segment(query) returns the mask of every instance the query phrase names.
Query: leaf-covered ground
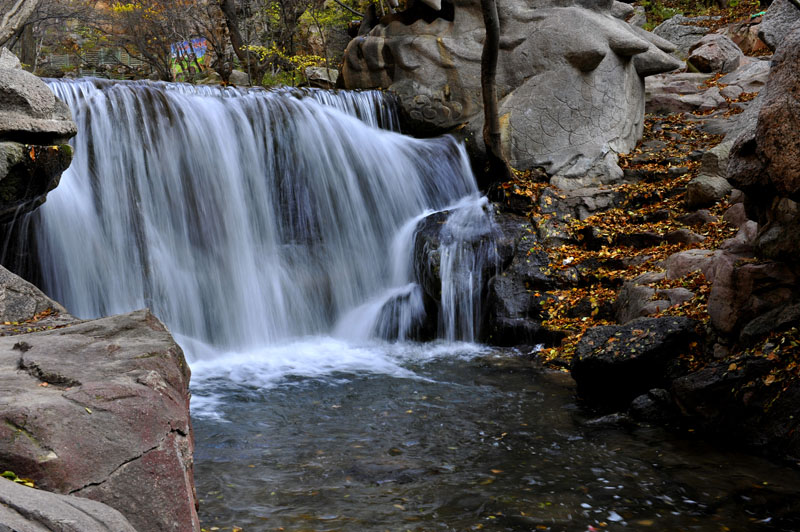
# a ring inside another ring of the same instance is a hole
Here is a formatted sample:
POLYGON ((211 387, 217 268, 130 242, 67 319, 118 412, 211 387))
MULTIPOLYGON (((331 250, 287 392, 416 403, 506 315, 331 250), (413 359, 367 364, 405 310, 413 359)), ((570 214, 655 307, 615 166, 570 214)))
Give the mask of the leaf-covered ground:
MULTIPOLYGON (((540 355, 549 366, 564 369, 569 367, 577 343, 588 328, 614 323, 612 306, 623 283, 645 272, 664 272, 663 260, 677 252, 690 249, 716 250, 725 240, 735 237, 737 230, 723 220, 723 215, 731 205, 726 199, 706 209, 714 220, 704 223, 693 223, 691 215, 698 210, 685 206, 686 184, 699 173, 701 154, 719 143, 722 138, 702 132, 697 121, 702 116, 682 113, 669 115, 646 115, 644 138, 633 152, 621 156, 620 165, 628 175, 640 175, 640 181, 608 188, 622 193, 623 199, 619 207, 597 213, 584 220, 571 220, 567 227, 575 243, 552 247, 537 244, 530 252, 544 250, 550 258, 549 268, 554 272, 562 270, 581 271, 581 280, 576 287, 543 293, 548 319, 543 323, 549 328, 567 332, 568 336, 559 346, 543 350, 540 355), (624 245, 632 235, 644 234, 665 235, 680 230, 688 230, 704 238, 701 242, 688 244, 663 242, 647 247, 624 245), (588 234, 593 245, 586 244, 588 234)), ((763 356, 781 364, 770 374, 768 384, 800 376, 800 332, 794 328, 784 333, 773 333, 752 349, 727 354, 731 370, 736 369, 737 359, 753 356, 763 356)), ((695 294, 690 301, 661 310, 656 316, 688 316, 706 325, 709 320, 707 304, 712 285, 699 271, 685 277, 671 280, 665 279, 649 284, 656 289, 685 287, 695 294)), ((530 219, 536 224, 550 224, 554 214, 542 214, 540 197, 547 186, 530 173, 520 173, 514 181, 502 185, 507 195, 530 198, 530 219)), ((697 346, 695 353, 686 354, 688 369, 699 369, 709 361, 720 362, 709 353, 710 346, 697 346)), ((749 101, 753 95, 746 94, 738 101, 749 101)), ((708 81, 709 86, 717 84, 718 77, 708 81)))

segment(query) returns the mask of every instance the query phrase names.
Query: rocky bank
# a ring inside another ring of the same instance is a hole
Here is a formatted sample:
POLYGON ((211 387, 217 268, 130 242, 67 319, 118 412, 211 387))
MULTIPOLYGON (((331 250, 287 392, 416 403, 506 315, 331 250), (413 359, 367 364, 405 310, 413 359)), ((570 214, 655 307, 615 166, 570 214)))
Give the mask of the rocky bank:
MULTIPOLYGON (((0 524, 13 530, 94 531, 199 531, 192 471, 192 434, 189 413, 189 370, 182 352, 162 323, 146 310, 90 321, 78 320, 28 282, 0 267, 0 469, 23 484, 0 480, 0 524)), ((67 107, 36 77, 21 69, 17 58, 4 49, 0 53, 0 222, 8 222, 42 204, 69 164, 72 152, 66 140, 77 132, 67 107)))

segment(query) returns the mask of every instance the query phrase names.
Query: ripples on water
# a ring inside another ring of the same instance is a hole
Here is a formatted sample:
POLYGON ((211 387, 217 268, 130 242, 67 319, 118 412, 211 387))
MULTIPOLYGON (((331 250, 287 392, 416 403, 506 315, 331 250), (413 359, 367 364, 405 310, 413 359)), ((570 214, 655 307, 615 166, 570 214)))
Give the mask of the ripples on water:
MULTIPOLYGON (((620 428, 586 425, 587 416, 575 406, 571 381, 566 375, 535 371, 524 357, 465 346, 374 345, 356 349, 330 340, 316 340, 352 363, 328 376, 308 370, 278 377, 274 367, 260 367, 238 359, 219 371, 207 366, 196 367, 196 479, 203 527, 241 526, 244 530, 343 531, 451 531, 484 530, 498 531, 679 530, 720 531, 800 529, 800 478, 796 472, 751 456, 720 450, 687 434, 675 436, 655 427, 620 428)), ((286 350, 287 358, 309 346, 301 343, 286 350)))

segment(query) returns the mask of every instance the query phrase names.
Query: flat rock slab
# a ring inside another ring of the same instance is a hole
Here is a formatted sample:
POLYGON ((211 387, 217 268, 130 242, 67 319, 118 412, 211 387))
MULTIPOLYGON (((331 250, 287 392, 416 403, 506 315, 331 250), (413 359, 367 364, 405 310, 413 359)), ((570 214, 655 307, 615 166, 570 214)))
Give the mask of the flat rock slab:
POLYGON ((13 470, 17 475, 33 479, 39 488, 63 494, 72 494, 103 502, 120 511, 136 529, 144 531, 199 531, 192 475, 192 440, 188 401, 189 370, 181 350, 164 326, 147 309, 128 314, 78 323, 62 328, 0 338, 0 468, 13 470))
POLYGON ((120 512, 104 504, 84 498, 56 494, 27 487, 4 479, 0 479, 0 531, 39 532, 137 532, 120 512))

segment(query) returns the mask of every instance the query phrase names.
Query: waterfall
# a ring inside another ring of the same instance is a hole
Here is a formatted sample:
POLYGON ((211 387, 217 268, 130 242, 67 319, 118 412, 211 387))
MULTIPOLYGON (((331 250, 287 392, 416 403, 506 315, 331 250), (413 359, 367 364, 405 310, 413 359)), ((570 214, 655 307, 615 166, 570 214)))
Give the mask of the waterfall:
MULTIPOLYGON (((397 122, 392 102, 378 92, 336 92, 316 90, 247 90, 160 83, 81 80, 48 82, 55 93, 70 106, 78 126, 73 163, 47 201, 32 217, 44 290, 78 316, 88 318, 150 307, 177 335, 228 350, 244 351, 300 337, 335 334, 342 337, 408 339, 425 319, 423 294, 413 277, 413 241, 417 223, 431 213, 451 208, 475 219, 475 206, 485 213, 463 148, 450 137, 420 140, 394 133, 397 122)), ((473 310, 451 311, 453 305, 472 305, 473 296, 460 294, 461 284, 442 288, 445 322, 457 313, 471 323, 468 327, 440 323, 440 336, 453 340, 475 340, 473 310)), ((452 269, 452 262, 443 250, 443 269, 452 269)))

